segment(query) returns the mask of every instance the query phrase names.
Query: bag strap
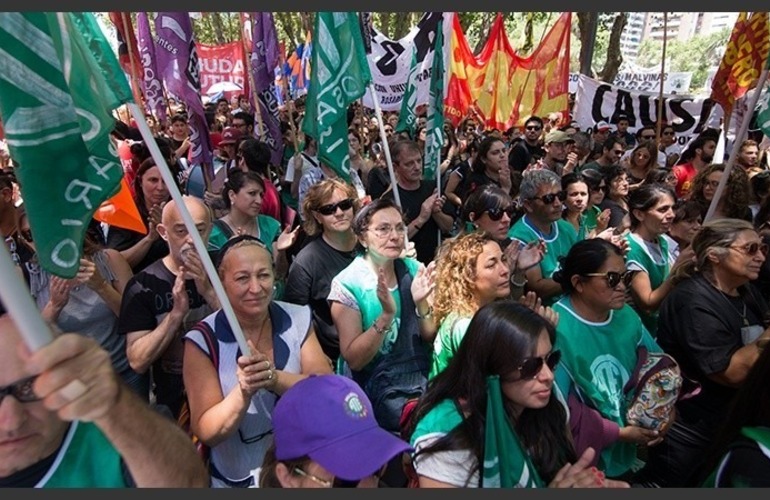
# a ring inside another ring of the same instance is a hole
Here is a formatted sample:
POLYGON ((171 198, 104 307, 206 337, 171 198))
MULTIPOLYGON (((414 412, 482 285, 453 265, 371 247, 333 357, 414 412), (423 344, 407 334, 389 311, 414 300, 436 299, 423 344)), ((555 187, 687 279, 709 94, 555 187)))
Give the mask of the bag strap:
POLYGON ((192 329, 201 333, 204 340, 205 341, 209 351, 211 360, 214 368, 218 370, 219 366, 219 345, 215 337, 215 335, 212 329, 208 323, 204 321, 201 321, 192 328, 192 329))
POLYGON ((647 348, 643 345, 639 345, 637 348, 637 362, 631 375, 626 385, 624 386, 623 391, 625 393, 638 387, 641 369, 648 357, 648 352, 647 348))
POLYGON ((231 227, 224 221, 220 219, 214 219, 213 224, 221 230, 229 240, 233 235, 234 233, 231 227))
POLYGON ((401 351, 405 349, 409 349, 412 339, 412 332, 420 328, 415 315, 415 305, 411 293, 412 277, 407 268, 406 264, 400 259, 394 260, 394 268, 398 284, 398 290, 400 298, 401 311, 400 312, 400 322, 398 335, 393 347, 392 351, 401 351))

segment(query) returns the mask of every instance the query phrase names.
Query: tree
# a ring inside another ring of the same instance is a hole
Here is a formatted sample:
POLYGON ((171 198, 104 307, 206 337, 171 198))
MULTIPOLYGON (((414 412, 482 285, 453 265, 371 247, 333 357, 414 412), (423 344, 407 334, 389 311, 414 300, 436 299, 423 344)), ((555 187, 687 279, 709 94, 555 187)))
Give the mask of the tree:
POLYGON ((613 82, 623 61, 623 59, 620 48, 620 39, 624 28, 627 22, 627 13, 623 12, 619 12, 614 19, 610 32, 609 39, 609 43, 607 47, 605 63, 602 69, 598 74, 600 80, 607 82, 613 82))

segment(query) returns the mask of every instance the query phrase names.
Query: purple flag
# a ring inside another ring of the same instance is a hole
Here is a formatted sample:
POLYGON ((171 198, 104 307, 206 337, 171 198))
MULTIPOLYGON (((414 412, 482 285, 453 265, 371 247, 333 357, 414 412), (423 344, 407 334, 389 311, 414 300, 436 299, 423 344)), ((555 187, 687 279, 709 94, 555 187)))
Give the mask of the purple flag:
POLYGON ((157 59, 157 67, 161 69, 163 80, 169 93, 184 102, 188 111, 190 131, 190 139, 192 143, 190 159, 191 164, 204 164, 208 180, 213 180, 212 147, 200 93, 200 81, 199 60, 197 55, 190 17, 187 12, 159 12, 155 20, 155 48, 157 59))
POLYGON ((279 64, 279 53, 278 42, 272 12, 252 12, 252 34, 251 65, 256 93, 260 101, 260 113, 268 133, 262 139, 269 147, 271 151, 271 163, 277 166, 281 165, 284 147, 280 128, 279 109, 276 94, 274 69, 279 64))
POLYGON ((162 86, 156 64, 155 48, 152 38, 148 17, 146 12, 139 12, 137 15, 138 47, 143 71, 141 82, 145 100, 145 106, 159 121, 164 122, 167 120, 166 108, 163 97, 162 86))

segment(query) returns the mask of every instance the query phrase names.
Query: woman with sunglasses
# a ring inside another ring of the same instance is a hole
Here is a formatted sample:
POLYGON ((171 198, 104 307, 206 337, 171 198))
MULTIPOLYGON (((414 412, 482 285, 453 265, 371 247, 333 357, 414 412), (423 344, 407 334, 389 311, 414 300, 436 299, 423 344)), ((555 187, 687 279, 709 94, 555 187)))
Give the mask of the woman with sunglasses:
MULTIPOLYGON (((753 216, 749 207, 751 187, 749 179, 745 171, 741 168, 733 168, 730 173, 728 181, 712 216, 714 218, 732 218, 753 222, 753 216)), ((698 172, 693 179, 689 199, 696 201, 701 205, 701 216, 705 218, 725 170, 725 164, 718 163, 708 165, 698 172)))
POLYGON ((296 383, 311 374, 328 374, 333 371, 319 343, 312 325, 310 308, 273 300, 274 271, 271 251, 258 239, 249 235, 241 235, 228 240, 217 255, 215 265, 225 292, 251 352, 242 354, 227 317, 221 309, 206 317, 185 335, 183 374, 190 414, 190 430, 210 451, 209 469, 212 477, 212 487, 247 487, 253 484, 252 470, 259 466, 273 438, 272 411, 279 396, 296 383))
POLYGON ((353 220, 361 205, 354 187, 337 179, 324 179, 310 188, 303 201, 303 227, 310 240, 295 257, 289 269, 282 299, 288 302, 301 305, 310 305, 312 311, 315 328, 322 348, 333 364, 336 364, 340 354, 338 333, 331 316, 330 304, 327 300, 333 278, 353 261, 356 255, 357 238, 352 228, 353 220))
POLYGON ((352 377, 364 390, 372 402, 375 416, 380 425, 392 432, 398 432, 400 415, 406 400, 420 395, 424 389, 430 363, 430 347, 436 335, 436 326, 432 308, 428 299, 433 290, 435 273, 433 263, 426 268, 413 258, 401 258, 405 248, 406 226, 402 212, 391 198, 379 198, 363 208, 354 218, 353 229, 359 241, 359 255, 333 279, 328 299, 331 304, 331 315, 338 332, 341 357, 350 369, 352 377))
POLYGON ((577 396, 580 401, 599 412, 605 421, 598 429, 575 429, 576 439, 601 451, 598 464, 611 477, 620 477, 629 472, 637 457, 637 445, 655 445, 660 439, 658 432, 631 425, 626 422, 626 396, 624 388, 637 364, 637 346, 644 345, 649 352, 662 352, 643 324, 638 315, 625 301, 625 264, 622 250, 606 240, 595 238, 576 242, 562 262, 562 268, 554 274, 554 279, 561 284, 566 294, 552 308, 560 315, 555 346, 562 351, 562 365, 557 374, 557 382, 563 394, 577 396))
POLYGON ((650 171, 657 167, 657 149, 653 140, 649 142, 644 142, 636 146, 627 160, 623 163, 627 173, 629 184, 629 190, 633 191, 642 185, 650 171))
POLYGON ((701 227, 692 242, 695 258, 687 261, 673 273, 674 287, 660 307, 658 342, 680 365, 683 374, 700 385, 700 391, 676 402, 677 417, 660 446, 649 450, 647 464, 636 477, 641 484, 664 487, 690 486, 687 478, 700 464, 708 447, 724 424, 727 410, 761 352, 763 339, 770 337, 767 304, 753 283, 766 259, 768 248, 750 223, 741 219, 711 219, 701 227))
POLYGON ((606 188, 605 197, 599 207, 603 210, 610 209, 610 214, 609 227, 615 228, 618 234, 622 233, 630 224, 628 217, 628 206, 627 199, 629 192, 629 184, 626 171, 621 165, 616 164, 608 167, 603 171, 606 188))
POLYGON ((590 193, 589 182, 583 173, 572 172, 564 175, 561 182, 562 189, 566 194, 562 218, 572 225, 576 232, 579 240, 594 237, 606 229, 609 222, 609 210, 602 211, 594 204, 589 205, 591 197, 590 193))
POLYGON ((404 430, 415 450, 411 460, 421 487, 500 487, 501 483, 527 487, 616 487, 628 484, 605 479, 604 474, 595 468, 587 467, 595 452, 588 450, 579 457, 573 446, 565 408, 554 394, 554 371, 562 354, 552 346, 556 332, 550 323, 527 307, 512 301, 497 301, 482 307, 473 317, 455 355, 444 370, 435 377, 411 413, 404 430), (510 447, 495 454, 489 445, 492 432, 508 435, 510 447), (489 480, 491 471, 484 467, 501 462, 519 466, 501 468, 496 482, 489 480), (509 460, 500 460, 503 452, 509 460))

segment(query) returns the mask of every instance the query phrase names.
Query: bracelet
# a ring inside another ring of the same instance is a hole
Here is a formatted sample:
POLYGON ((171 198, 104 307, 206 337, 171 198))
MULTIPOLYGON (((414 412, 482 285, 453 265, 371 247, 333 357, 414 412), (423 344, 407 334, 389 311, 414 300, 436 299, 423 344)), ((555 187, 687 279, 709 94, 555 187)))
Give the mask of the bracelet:
POLYGON ((432 317, 433 310, 433 306, 429 306, 429 308, 425 315, 421 315, 417 306, 415 308, 415 314, 418 319, 428 319, 432 317))
POLYGON ((376 321, 375 321, 372 326, 372 327, 379 336, 383 336, 388 330, 388 326, 382 327, 378 327, 376 321))
POLYGON ((513 286, 518 287, 524 287, 528 282, 527 278, 525 277, 523 282, 520 283, 515 281, 514 276, 514 274, 511 274, 510 282, 513 286))

